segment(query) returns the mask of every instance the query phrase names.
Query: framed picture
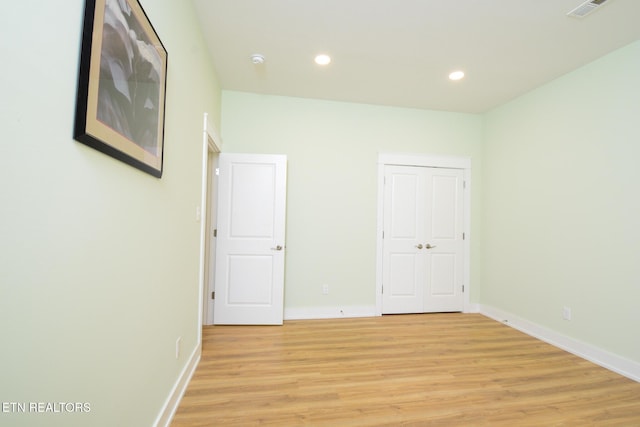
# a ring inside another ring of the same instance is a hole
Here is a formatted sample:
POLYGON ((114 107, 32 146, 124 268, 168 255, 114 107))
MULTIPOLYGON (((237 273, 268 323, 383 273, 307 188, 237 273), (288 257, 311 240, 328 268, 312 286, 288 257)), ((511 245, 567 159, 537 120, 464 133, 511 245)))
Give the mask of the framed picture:
POLYGON ((165 98, 167 65, 167 53, 145 12, 137 0, 86 0, 77 97, 74 139, 159 178, 162 176, 163 165, 165 98))

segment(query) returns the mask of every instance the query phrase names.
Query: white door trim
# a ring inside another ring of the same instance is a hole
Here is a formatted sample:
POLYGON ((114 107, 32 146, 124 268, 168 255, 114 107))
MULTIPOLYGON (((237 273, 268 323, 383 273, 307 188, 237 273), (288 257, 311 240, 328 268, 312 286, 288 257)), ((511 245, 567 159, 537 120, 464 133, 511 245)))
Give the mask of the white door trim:
POLYGON ((464 177, 465 185, 463 199, 463 227, 465 235, 463 254, 464 262, 464 302, 463 313, 472 311, 469 298, 471 286, 470 279, 470 213, 471 171, 471 159, 464 157, 443 156, 422 154, 400 153, 378 153, 378 187, 376 251, 376 315, 382 316, 383 241, 384 211, 384 171, 385 165, 415 166, 460 169, 464 170, 464 177))

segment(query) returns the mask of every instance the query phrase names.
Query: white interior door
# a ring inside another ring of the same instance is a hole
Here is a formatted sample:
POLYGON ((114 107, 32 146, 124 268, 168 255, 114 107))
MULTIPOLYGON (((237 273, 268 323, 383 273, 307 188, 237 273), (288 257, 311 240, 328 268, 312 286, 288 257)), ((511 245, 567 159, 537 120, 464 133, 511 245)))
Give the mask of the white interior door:
POLYGON ((426 207, 424 170, 418 167, 386 166, 385 171, 383 273, 383 313, 411 313, 422 312, 424 296, 425 261, 422 250, 425 232, 424 221, 426 207))
POLYGON ((441 312, 462 311, 464 306, 463 295, 463 208, 463 171, 459 169, 425 168, 427 189, 426 193, 427 201, 425 236, 423 254, 426 261, 426 268, 424 304, 424 312, 441 312))
POLYGON ((384 178, 382 297, 382 312, 386 314, 400 313, 462 311, 464 306, 463 293, 463 170, 457 169, 387 165, 384 178))
POLYGON ((216 249, 214 324, 283 324, 283 319, 285 233, 286 177, 286 155, 229 154, 221 153, 219 159, 218 196, 218 219, 216 249))

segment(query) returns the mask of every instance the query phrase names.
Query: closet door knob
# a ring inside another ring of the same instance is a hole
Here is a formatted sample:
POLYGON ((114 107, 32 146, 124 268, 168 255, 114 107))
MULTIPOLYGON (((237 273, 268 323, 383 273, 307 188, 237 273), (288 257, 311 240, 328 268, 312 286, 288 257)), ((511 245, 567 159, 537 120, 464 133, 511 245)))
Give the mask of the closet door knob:
POLYGON ((423 245, 421 244, 419 244, 415 246, 416 248, 421 249, 423 248, 423 245))
POLYGON ((432 249, 436 247, 435 245, 433 246, 427 243, 425 246, 426 249, 432 249))

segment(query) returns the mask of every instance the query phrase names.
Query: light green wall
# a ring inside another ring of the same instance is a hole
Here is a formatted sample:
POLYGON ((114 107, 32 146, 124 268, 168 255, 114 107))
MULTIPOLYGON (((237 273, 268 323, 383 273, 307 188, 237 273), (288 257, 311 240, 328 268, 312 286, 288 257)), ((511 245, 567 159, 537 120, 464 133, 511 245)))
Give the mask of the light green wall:
POLYGON ((0 180, 2 204, 0 211, 0 402, 90 402, 90 414, 0 414, 0 424, 20 426, 150 426, 197 343, 199 230, 194 213, 200 202, 201 133, 202 113, 208 111, 222 132, 225 152, 285 153, 289 156, 286 306, 296 308, 374 305, 375 301, 376 160, 378 152, 407 152, 463 156, 472 158, 472 301, 488 304, 639 362, 640 346, 633 329, 640 323, 637 249, 640 203, 636 196, 640 173, 635 161, 640 154, 640 42, 628 46, 483 116, 223 92, 222 127, 219 89, 190 2, 146 0, 143 5, 169 52, 164 176, 161 181, 72 140, 72 134, 83 0, 59 3, 37 0, 6 3, 0 16, 2 66, 0 70, 0 180), (183 336, 183 353, 178 361, 174 355, 176 337, 183 336), (573 308, 572 322, 560 319, 563 305, 573 308), (321 283, 330 284, 330 295, 321 295, 321 283))
MULTIPOLYGON (((481 160, 482 121, 481 116, 251 94, 223 90, 222 103, 222 136, 225 151, 286 154, 288 158, 287 247, 285 296, 285 309, 298 309, 324 307, 375 306, 377 190, 377 156, 379 152, 410 152, 470 157, 472 161, 472 176, 473 190, 471 227, 474 234, 472 260, 480 259, 479 247, 475 242, 480 242, 481 160), (322 296, 321 285, 329 283, 330 293, 322 296)), ((478 283, 480 265, 474 261, 471 271, 472 283, 478 283)))
POLYGON ((0 234, 0 402, 90 402, 90 414, 0 414, 0 425, 23 426, 148 426, 153 423, 197 343, 199 245, 200 227, 194 215, 200 202, 202 115, 206 111, 220 124, 220 94, 191 2, 167 0, 144 0, 143 5, 169 53, 168 70, 164 177, 160 180, 72 140, 78 65, 84 0, 58 2, 35 0, 5 2, 0 18, 2 66, 0 70, 0 183, 1 189, 0 234), (176 337, 183 336, 182 356, 175 360, 176 337))
POLYGON ((487 114, 484 152, 483 191, 483 266, 481 302, 510 312, 558 332, 640 363, 640 341, 638 337, 640 289, 640 200, 638 196, 640 143, 640 42, 635 42, 487 114), (572 308, 572 321, 562 320, 563 305, 572 308))

